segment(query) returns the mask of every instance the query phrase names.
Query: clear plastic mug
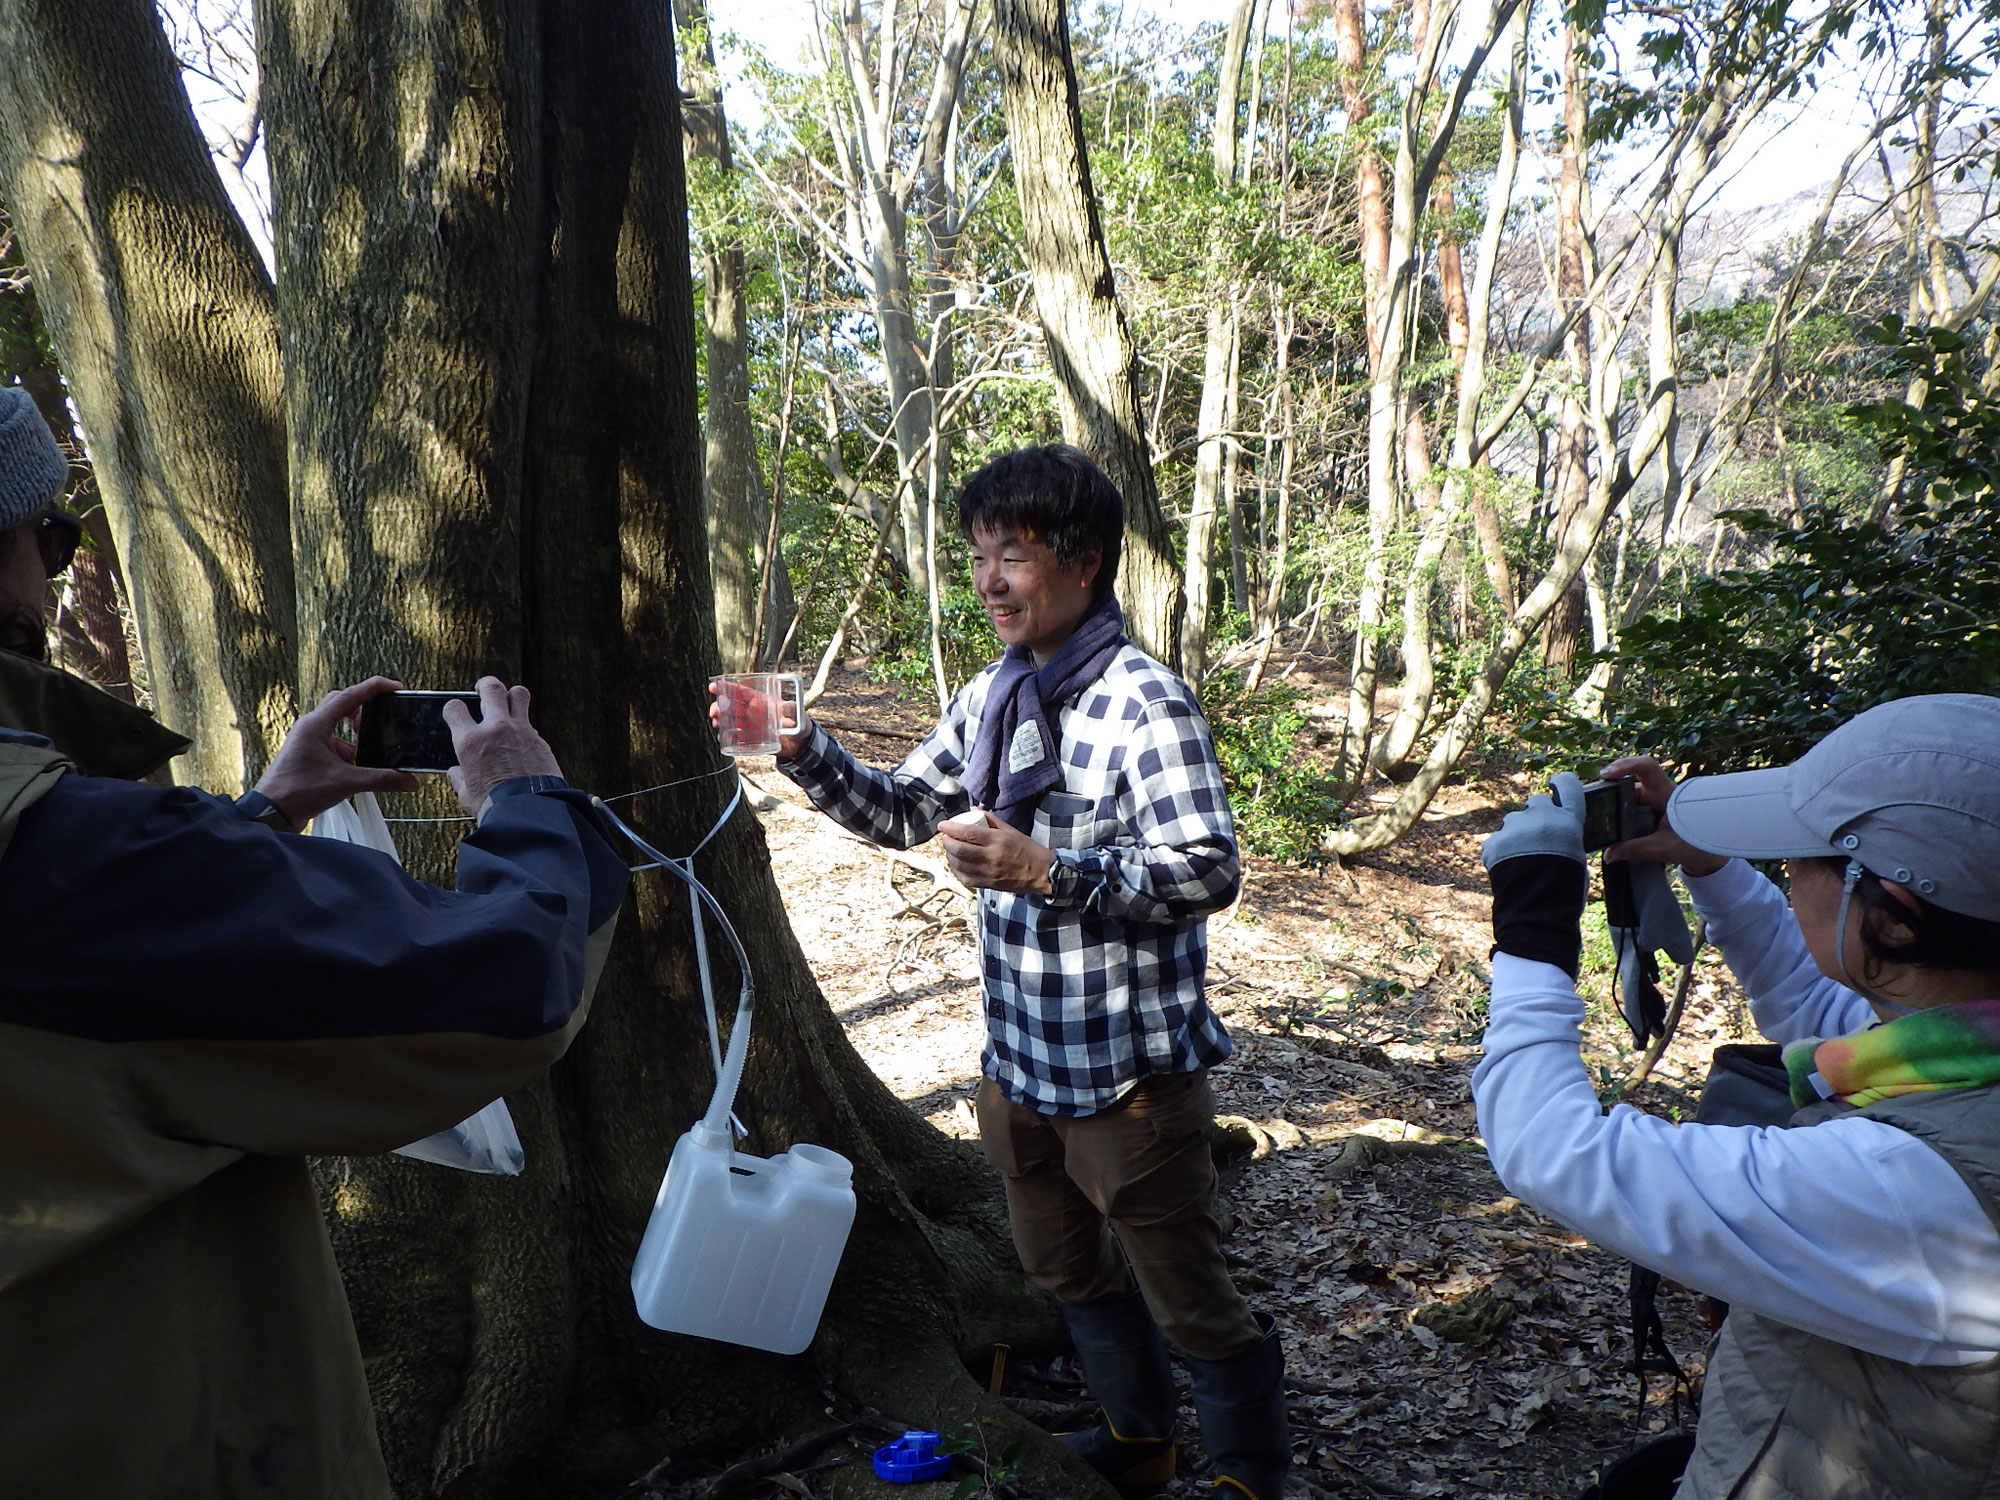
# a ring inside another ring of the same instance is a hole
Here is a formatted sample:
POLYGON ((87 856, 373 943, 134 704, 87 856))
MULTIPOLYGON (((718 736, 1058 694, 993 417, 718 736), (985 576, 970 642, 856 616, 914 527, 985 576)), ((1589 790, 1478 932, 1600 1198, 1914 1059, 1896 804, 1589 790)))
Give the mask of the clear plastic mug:
POLYGON ((719 709, 716 724, 721 751, 733 757, 773 754, 780 748, 780 735, 796 734, 803 721, 803 681, 798 674, 755 673, 722 675, 711 679, 719 709))

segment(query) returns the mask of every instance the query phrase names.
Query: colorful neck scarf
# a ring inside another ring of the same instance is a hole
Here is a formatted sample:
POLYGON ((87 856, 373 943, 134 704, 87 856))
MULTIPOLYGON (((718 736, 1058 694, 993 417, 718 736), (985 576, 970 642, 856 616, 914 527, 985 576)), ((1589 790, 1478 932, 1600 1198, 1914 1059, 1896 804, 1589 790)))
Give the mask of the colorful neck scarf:
POLYGON ((1831 1041, 1808 1037, 1787 1045, 1783 1052, 1793 1104, 1802 1107, 1831 1097, 1858 1108, 1905 1093, 1974 1087, 2000 1082, 2000 998, 1916 1010, 1887 1024, 1831 1041))

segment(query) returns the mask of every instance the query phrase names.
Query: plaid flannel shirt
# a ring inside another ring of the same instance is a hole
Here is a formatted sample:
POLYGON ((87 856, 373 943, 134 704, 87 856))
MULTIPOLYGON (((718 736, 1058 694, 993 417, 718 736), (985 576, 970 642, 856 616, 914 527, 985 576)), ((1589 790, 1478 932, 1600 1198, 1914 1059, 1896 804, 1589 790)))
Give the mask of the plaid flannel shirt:
MULTIPOLYGON (((987 1040, 981 1066, 1010 1098, 1045 1115, 1082 1116, 1106 1109, 1151 1073, 1206 1069, 1231 1055, 1231 1040, 1205 1001, 1206 916, 1231 902, 1239 886, 1239 862, 1225 790, 1208 729, 1187 683, 1127 643, 1099 679, 1059 709, 1063 784, 1042 797, 1031 836, 1054 851, 1051 895, 981 891, 981 941, 987 1040)), ((903 849, 931 838, 939 823, 971 806, 958 780, 975 742, 993 667, 959 692, 934 730, 894 772, 864 766, 817 726, 799 756, 778 765, 824 811, 850 830, 879 844, 903 849)))

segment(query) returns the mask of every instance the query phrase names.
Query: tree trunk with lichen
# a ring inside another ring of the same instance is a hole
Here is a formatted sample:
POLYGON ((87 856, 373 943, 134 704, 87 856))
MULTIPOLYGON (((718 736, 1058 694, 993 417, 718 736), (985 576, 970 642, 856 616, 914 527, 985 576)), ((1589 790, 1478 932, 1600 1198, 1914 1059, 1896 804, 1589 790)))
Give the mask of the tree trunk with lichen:
POLYGON ((1118 296, 1093 190, 1065 10, 1061 0, 997 0, 995 41, 1023 226, 1023 239, 1050 362, 1055 373, 1065 438, 1091 454, 1124 495, 1127 517, 1118 588, 1132 638, 1153 657, 1179 669, 1184 608, 1181 583, 1139 413, 1137 356, 1118 296))

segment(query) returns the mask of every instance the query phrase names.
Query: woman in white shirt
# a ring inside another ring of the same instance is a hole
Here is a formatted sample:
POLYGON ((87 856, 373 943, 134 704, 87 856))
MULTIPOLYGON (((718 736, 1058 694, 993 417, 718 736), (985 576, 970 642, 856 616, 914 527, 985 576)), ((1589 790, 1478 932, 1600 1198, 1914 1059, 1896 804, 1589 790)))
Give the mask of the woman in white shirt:
POLYGON ((1883 705, 1840 727, 1791 767, 1692 779, 1677 789, 1649 757, 1614 761, 1605 777, 1631 777, 1662 826, 1605 857, 1676 862, 1767 1038, 1785 1045, 1800 1128, 1681 1126, 1622 1107, 1603 1113, 1577 1051, 1582 1008, 1574 987, 1585 887, 1580 786, 1572 776, 1507 820, 1483 853, 1494 888, 1493 990, 1485 1056, 1472 1087, 1494 1168, 1511 1192, 1601 1245, 1732 1306, 1709 1371, 1696 1447, 1676 1500, 1732 1496, 1793 1500, 1944 1500, 1983 1493, 2000 1469, 2000 916, 2000 698, 1940 694, 1883 705), (1788 861, 1791 908, 1776 888, 1737 857, 1788 861))

